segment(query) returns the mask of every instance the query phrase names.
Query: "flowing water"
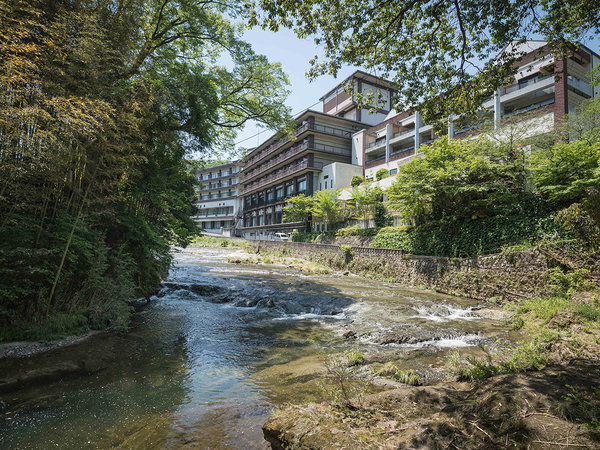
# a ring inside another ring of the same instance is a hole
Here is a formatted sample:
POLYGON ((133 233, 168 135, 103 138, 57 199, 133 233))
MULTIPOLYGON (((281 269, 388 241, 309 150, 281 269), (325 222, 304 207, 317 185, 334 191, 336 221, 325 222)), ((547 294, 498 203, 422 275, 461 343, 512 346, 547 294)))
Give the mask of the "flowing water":
POLYGON ((77 360, 79 353, 104 361, 103 369, 85 376, 69 377, 0 396, 0 448, 22 449, 41 448, 182 448, 265 448, 261 427, 273 409, 286 404, 326 400, 326 393, 319 388, 324 371, 324 352, 358 347, 369 362, 395 360, 399 366, 415 369, 429 381, 441 376, 447 353, 457 348, 465 351, 509 337, 498 322, 482 318, 473 301, 402 288, 354 276, 304 275, 292 269, 234 264, 226 262, 231 249, 193 249, 179 252, 166 284, 147 308, 137 314, 130 333, 100 335, 74 347, 43 356, 48 359, 66 357, 77 360))

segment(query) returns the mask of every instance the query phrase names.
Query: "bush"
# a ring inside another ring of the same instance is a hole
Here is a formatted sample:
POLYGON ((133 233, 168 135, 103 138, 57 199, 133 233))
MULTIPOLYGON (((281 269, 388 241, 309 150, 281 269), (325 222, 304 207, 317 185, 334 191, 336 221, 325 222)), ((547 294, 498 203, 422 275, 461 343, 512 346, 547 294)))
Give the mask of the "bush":
POLYGON ((362 176, 357 175, 353 175, 351 179, 351 185, 352 187, 356 187, 363 183, 365 180, 366 179, 362 176))
POLYGON ((365 237, 369 237, 374 236, 377 232, 377 230, 372 228, 363 228, 359 226, 350 226, 352 227, 347 227, 339 229, 335 232, 335 237, 350 237, 354 236, 365 237))
POLYGON ((554 222, 554 215, 533 210, 528 212, 475 219, 470 218, 432 221, 416 227, 388 227, 381 229, 371 244, 372 247, 400 249, 412 254, 454 257, 465 257, 500 252, 507 243, 516 243, 549 235, 568 237, 567 233, 554 222))
POLYGON ((377 170, 376 175, 376 180, 379 181, 385 178, 389 177, 390 174, 388 170, 384 168, 380 168, 382 169, 377 170))

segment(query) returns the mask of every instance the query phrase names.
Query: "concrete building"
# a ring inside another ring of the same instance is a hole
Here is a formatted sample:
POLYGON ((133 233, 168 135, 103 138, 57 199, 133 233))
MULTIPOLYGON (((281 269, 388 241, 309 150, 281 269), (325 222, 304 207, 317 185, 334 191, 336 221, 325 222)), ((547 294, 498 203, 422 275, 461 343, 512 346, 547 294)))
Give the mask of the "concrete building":
POLYGON ((301 223, 283 223, 283 208, 287 198, 301 194, 311 196, 320 189, 336 189, 348 184, 348 173, 362 173, 362 167, 351 168, 351 134, 364 127, 361 123, 315 111, 307 110, 296 118, 297 127, 294 139, 279 135, 274 135, 246 156, 240 180, 243 200, 243 221, 242 236, 251 239, 269 238, 274 233, 284 231, 289 232, 301 227, 301 223))
POLYGON ((240 194, 243 198, 243 217, 242 236, 251 239, 265 239, 277 232, 289 232, 301 227, 302 223, 283 223, 283 209, 287 198, 301 194, 311 196, 319 190, 340 189, 349 186, 352 175, 362 175, 363 167, 353 159, 351 139, 353 134, 382 120, 391 111, 391 103, 394 92, 389 82, 361 71, 356 71, 321 98, 324 112, 308 110, 296 117, 296 130, 293 139, 276 133, 245 157, 240 182, 242 186, 240 194), (370 98, 372 105, 364 107, 359 105, 357 97, 370 98), (352 89, 351 94, 345 91, 349 85, 352 89))
POLYGON ((199 171, 196 175, 197 179, 202 183, 198 191, 198 213, 194 217, 199 227, 208 232, 229 235, 233 233, 238 224, 241 212, 240 210, 241 202, 239 195, 239 174, 241 166, 239 161, 229 163, 199 171))
MULTIPOLYGON (((599 95, 599 88, 591 85, 590 71, 600 63, 600 57, 584 45, 572 49, 568 56, 555 57, 546 41, 528 41, 505 49, 525 53, 517 63, 517 72, 512 83, 500 88, 483 103, 482 111, 476 119, 450 118, 447 137, 455 139, 469 138, 485 130, 486 124, 491 124, 491 132, 499 139, 506 138, 518 128, 518 138, 523 139, 548 132, 569 113, 585 100, 599 95)), ((423 123, 419 112, 389 113, 384 121, 353 135, 353 162, 363 166, 365 177, 373 180, 378 169, 385 168, 393 175, 399 166, 419 154, 419 146, 433 142, 436 137, 432 126, 423 123)))

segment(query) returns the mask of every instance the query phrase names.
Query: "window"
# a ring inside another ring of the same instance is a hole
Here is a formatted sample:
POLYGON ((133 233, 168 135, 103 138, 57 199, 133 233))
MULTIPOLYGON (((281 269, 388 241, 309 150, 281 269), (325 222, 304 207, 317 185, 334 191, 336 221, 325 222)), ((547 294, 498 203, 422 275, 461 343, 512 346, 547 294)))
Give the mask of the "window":
POLYGON ((299 193, 303 193, 306 192, 306 179, 299 181, 298 186, 298 191, 299 193))
POLYGON ((274 191, 270 190, 268 191, 267 192, 267 202, 272 202, 273 200, 273 192, 274 191))
POLYGON ((290 184, 286 186, 286 194, 287 196, 291 196, 292 195, 294 191, 294 187, 293 184, 290 184))
POLYGON ((283 187, 278 187, 276 190, 276 198, 277 200, 281 200, 283 197, 283 187))
POLYGON ((328 188, 328 183, 329 182, 325 181, 325 190, 329 189, 328 188))
POLYGON ((396 169, 390 169, 390 172, 389 170, 390 175, 393 175, 397 173, 398 171, 397 167, 396 169))

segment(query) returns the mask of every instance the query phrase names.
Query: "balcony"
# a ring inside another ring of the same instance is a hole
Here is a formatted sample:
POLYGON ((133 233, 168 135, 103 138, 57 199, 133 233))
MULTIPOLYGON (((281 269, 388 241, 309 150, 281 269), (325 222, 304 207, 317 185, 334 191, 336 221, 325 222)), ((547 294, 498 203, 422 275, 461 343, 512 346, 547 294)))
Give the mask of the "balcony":
POLYGON ((199 196, 199 200, 202 201, 224 200, 236 199, 235 198, 237 197, 237 193, 232 193, 231 195, 227 195, 219 196, 215 194, 211 195, 207 195, 199 196))
MULTIPOLYGON (((317 124, 313 124, 305 123, 296 129, 296 137, 309 130, 331 135, 350 139, 352 133, 349 131, 333 127, 317 124)), ((283 139, 274 143, 247 159, 245 166, 249 167, 257 163, 266 158, 284 145, 291 141, 287 139, 283 139)))
POLYGON ((532 79, 525 82, 505 87, 504 90, 504 94, 501 98, 501 102, 505 103, 534 92, 553 87, 555 82, 553 74, 532 79))
POLYGON ((582 93, 588 97, 593 97, 593 88, 591 84, 576 77, 568 74, 567 82, 568 86, 569 86, 578 91, 582 93))
POLYGON ((299 154, 308 149, 316 151, 351 157, 351 149, 316 143, 311 147, 309 147, 308 143, 301 143, 280 154, 265 164, 260 166, 245 173, 240 182, 243 183, 263 173, 273 167, 299 154))
POLYGON ((313 124, 307 123, 299 127, 298 127, 296 131, 296 135, 299 135, 304 132, 308 130, 316 131, 322 133, 334 136, 342 137, 350 139, 352 134, 350 131, 344 130, 339 128, 317 124, 313 124))
POLYGON ((547 100, 530 105, 531 106, 524 107, 503 115, 503 119, 509 118, 516 115, 537 109, 541 108, 548 105, 553 104, 554 104, 556 99, 552 98, 547 100))
POLYGON ((231 187, 236 186, 240 183, 236 181, 237 182, 225 183, 219 183, 209 184, 202 187, 199 191, 208 191, 218 189, 227 188, 231 187))
POLYGON ((242 190, 241 194, 243 195, 247 193, 261 188, 281 180, 297 172, 307 169, 321 170, 324 164, 320 163, 314 163, 310 164, 307 160, 293 165, 287 169, 274 173, 262 179, 257 180, 249 184, 242 190))

